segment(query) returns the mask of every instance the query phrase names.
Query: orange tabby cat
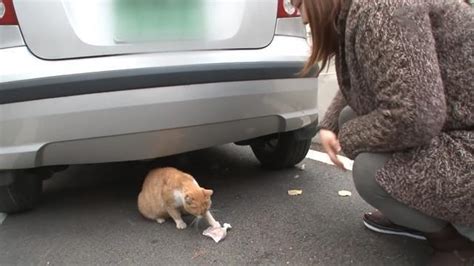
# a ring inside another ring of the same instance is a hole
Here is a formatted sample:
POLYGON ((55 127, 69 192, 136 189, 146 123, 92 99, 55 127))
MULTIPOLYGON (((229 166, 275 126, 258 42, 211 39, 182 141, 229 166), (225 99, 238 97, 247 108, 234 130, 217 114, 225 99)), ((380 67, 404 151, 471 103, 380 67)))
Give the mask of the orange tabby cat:
POLYGON ((213 217, 210 212, 212 190, 201 188, 192 176, 174 168, 168 167, 152 170, 147 176, 143 184, 141 192, 138 197, 138 208, 142 215, 150 219, 155 220, 159 223, 163 223, 166 218, 170 217, 175 221, 177 229, 183 229, 187 227, 186 223, 182 220, 181 215, 184 212, 191 214, 199 218, 204 217, 212 227, 220 227, 220 225, 213 217))

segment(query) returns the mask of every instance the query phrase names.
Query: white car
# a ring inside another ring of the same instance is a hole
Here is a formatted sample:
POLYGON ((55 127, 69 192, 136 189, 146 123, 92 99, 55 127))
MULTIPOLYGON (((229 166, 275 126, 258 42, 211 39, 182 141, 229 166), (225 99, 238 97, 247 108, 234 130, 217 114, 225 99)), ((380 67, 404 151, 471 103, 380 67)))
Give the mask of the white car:
POLYGON ((299 16, 288 0, 94 0, 0 0, 0 212, 15 212, 32 208, 40 197, 42 179, 66 165, 150 159, 234 142, 243 145, 251 145, 256 156, 264 166, 276 169, 294 166, 305 157, 315 132, 318 118, 316 77, 298 75, 308 56, 309 49, 306 39, 306 32, 299 16))

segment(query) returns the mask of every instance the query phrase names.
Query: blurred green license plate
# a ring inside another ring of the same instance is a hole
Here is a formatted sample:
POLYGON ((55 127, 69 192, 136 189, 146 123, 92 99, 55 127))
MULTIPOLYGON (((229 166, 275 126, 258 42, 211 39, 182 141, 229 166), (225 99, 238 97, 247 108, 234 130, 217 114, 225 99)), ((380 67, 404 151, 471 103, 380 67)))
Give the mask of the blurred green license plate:
POLYGON ((203 21, 204 16, 203 11, 203 0, 114 0, 114 37, 116 42, 132 42, 155 41, 168 41, 196 39, 203 36, 203 21))

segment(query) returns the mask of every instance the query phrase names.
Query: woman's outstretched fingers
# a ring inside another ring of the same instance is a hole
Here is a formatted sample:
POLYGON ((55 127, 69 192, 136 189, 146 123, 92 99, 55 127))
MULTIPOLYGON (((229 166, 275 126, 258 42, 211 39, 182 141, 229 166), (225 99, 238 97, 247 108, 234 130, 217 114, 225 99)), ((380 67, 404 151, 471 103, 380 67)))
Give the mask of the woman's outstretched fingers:
POLYGON ((343 164, 339 159, 337 156, 337 150, 335 146, 331 146, 331 149, 327 153, 329 156, 332 162, 338 167, 344 170, 346 170, 343 164))
POLYGON ((325 151, 328 155, 333 163, 338 167, 345 170, 343 163, 338 159, 337 154, 341 149, 340 144, 335 133, 329 130, 325 130, 323 128, 320 132, 320 136, 322 145, 325 151))

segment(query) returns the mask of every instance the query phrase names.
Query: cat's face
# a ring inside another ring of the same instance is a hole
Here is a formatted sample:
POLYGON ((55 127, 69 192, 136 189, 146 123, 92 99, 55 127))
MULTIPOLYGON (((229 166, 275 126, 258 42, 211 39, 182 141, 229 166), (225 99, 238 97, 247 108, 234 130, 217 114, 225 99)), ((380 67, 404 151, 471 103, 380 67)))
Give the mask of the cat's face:
POLYGON ((200 188, 185 192, 185 197, 184 208, 187 212, 197 217, 201 217, 210 209, 211 205, 211 196, 214 191, 200 188))

